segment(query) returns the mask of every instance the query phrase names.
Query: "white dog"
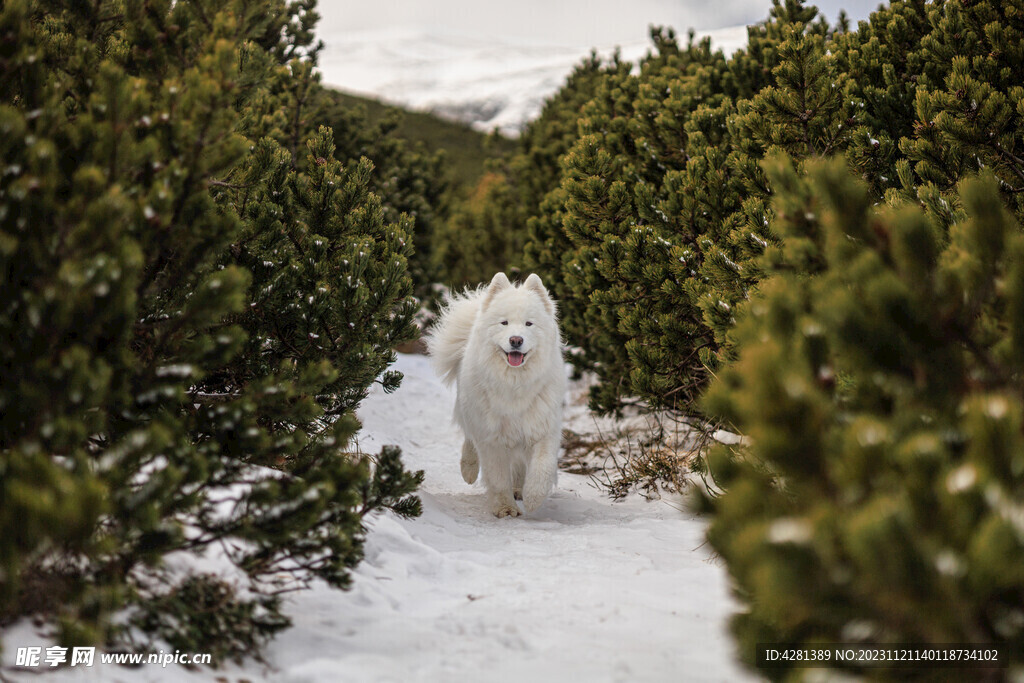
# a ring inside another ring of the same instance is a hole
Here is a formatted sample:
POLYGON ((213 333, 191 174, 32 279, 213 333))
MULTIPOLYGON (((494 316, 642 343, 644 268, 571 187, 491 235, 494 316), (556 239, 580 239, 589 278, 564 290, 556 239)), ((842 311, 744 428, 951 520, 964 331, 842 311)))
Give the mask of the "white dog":
POLYGON ((451 298, 427 343, 435 368, 447 386, 456 381, 457 391, 454 419, 465 434, 460 467, 466 483, 474 483, 481 470, 493 514, 499 517, 520 515, 515 497, 521 496, 526 512, 532 512, 545 500, 555 483, 562 422, 562 408, 566 385, 556 307, 537 275, 532 273, 521 286, 513 286, 503 272, 495 275, 486 289, 473 290, 451 298))

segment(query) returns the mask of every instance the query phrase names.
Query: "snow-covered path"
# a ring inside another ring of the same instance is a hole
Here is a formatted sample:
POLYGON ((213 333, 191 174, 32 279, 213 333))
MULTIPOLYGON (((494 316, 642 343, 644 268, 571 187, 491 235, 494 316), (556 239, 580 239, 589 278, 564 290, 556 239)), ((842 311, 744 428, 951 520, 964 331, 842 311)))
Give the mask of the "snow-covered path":
POLYGON ((288 681, 736 681, 749 677, 734 662, 725 623, 734 605, 727 592, 726 574, 702 546, 704 523, 666 503, 631 500, 614 503, 582 476, 560 473, 558 489, 532 516, 497 520, 485 508, 482 489, 464 484, 457 465, 461 438, 450 419, 454 396, 434 377, 424 356, 401 355, 396 367, 407 376, 396 394, 373 393, 358 410, 364 425, 360 446, 369 453, 390 442, 401 446, 408 467, 425 470, 423 517, 403 521, 389 514, 373 520, 364 562, 356 569, 353 589, 347 593, 319 590, 297 594, 290 610, 296 623, 270 646, 267 659, 275 671, 262 673, 288 681))
MULTIPOLYGON (((133 669, 108 664, 22 674, 11 668, 17 646, 49 645, 25 620, 5 632, 2 678, 56 683, 160 681, 280 681, 288 683, 543 682, 743 681, 755 678, 735 665, 726 622, 736 603, 728 596, 726 572, 703 545, 704 522, 670 504, 633 498, 614 503, 583 476, 560 473, 557 491, 531 516, 497 519, 486 510, 483 489, 463 483, 458 464, 461 437, 450 419, 454 395, 435 378, 425 356, 400 355, 395 367, 406 374, 400 390, 389 396, 375 390, 358 410, 364 425, 359 446, 374 453, 384 444, 399 444, 408 468, 425 470, 422 517, 406 521, 388 513, 371 519, 364 560, 353 573, 354 585, 347 593, 320 585, 289 596, 285 611, 295 623, 267 646, 264 664, 251 659, 215 672, 151 665, 133 669)), ((573 428, 585 431, 589 419, 582 405, 569 405, 573 428)))

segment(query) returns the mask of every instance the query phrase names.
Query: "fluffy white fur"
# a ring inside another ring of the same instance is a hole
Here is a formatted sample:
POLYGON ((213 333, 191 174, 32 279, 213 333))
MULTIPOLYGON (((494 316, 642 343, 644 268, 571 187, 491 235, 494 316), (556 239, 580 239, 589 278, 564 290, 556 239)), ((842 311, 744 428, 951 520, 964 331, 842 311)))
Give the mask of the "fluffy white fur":
POLYGON ((566 384, 556 307, 538 276, 532 273, 522 285, 513 286, 504 273, 497 273, 487 287, 452 297, 427 342, 436 370, 446 384, 456 383, 457 395, 454 418, 465 435, 461 459, 461 471, 466 483, 474 483, 481 471, 493 514, 499 517, 520 515, 515 497, 521 496, 527 513, 534 511, 546 498, 555 484, 562 423, 562 410, 566 384))

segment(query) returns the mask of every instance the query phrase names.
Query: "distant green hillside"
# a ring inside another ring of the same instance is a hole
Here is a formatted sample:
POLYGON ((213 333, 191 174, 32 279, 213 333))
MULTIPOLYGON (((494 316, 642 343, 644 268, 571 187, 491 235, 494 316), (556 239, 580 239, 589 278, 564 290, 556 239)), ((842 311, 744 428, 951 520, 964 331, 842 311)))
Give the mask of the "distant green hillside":
POLYGON ((429 150, 444 150, 450 166, 453 181, 457 187, 470 187, 476 184, 483 174, 486 160, 514 151, 516 142, 496 134, 489 135, 478 132, 466 125, 445 120, 430 113, 410 111, 369 98, 334 90, 335 97, 345 105, 362 107, 370 120, 376 120, 392 112, 400 112, 401 119, 395 132, 397 136, 415 142, 422 142, 429 150))

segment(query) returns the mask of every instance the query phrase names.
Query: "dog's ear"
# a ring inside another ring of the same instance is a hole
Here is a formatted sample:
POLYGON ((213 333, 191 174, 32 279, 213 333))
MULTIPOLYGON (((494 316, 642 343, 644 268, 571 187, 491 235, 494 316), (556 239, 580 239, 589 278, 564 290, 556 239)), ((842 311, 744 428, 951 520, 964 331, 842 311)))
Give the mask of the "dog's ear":
POLYGON ((525 281, 523 287, 526 289, 535 291, 540 297, 549 313, 555 315, 555 306, 540 278, 537 274, 533 273, 525 281))
POLYGON ((497 293, 512 286, 507 276, 502 272, 498 272, 493 277, 487 288, 482 305, 485 309, 497 293))

